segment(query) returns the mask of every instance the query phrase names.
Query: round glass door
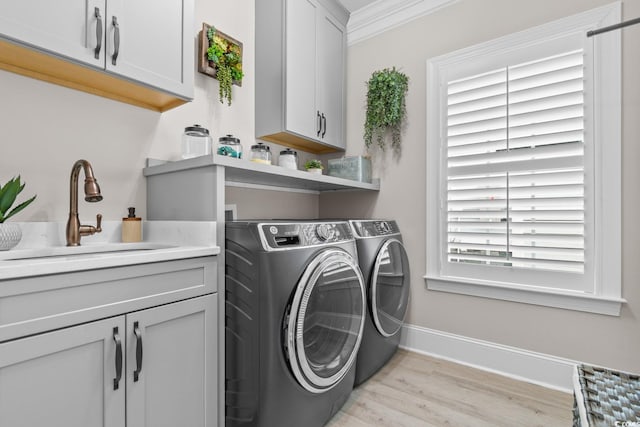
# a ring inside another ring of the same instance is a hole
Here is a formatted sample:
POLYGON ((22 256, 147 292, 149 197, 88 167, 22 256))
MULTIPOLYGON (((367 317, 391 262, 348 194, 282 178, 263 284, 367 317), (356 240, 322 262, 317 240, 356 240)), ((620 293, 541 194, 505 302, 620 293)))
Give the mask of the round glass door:
POLYGON ((404 247, 398 239, 390 239, 383 244, 376 258, 371 281, 371 292, 372 316, 377 329, 384 337, 389 337, 397 333, 403 325, 408 305, 410 282, 410 274, 408 258, 404 247))
POLYGON ((293 374, 304 388, 315 393, 321 393, 333 387, 344 377, 355 360, 360 343, 364 324, 365 292, 362 274, 357 264, 349 254, 341 250, 334 249, 323 252, 311 261, 302 276, 295 291, 286 322, 286 349, 293 374))

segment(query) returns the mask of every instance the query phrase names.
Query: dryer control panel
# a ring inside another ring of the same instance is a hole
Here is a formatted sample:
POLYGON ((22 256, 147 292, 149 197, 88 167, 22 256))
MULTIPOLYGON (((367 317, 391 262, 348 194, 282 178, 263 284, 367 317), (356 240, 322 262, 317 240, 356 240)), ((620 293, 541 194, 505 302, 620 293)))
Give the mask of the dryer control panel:
POLYGON ((353 240, 352 230, 347 222, 303 222, 299 223, 266 223, 260 224, 259 230, 261 239, 266 250, 289 249, 335 243, 353 240))
POLYGON ((349 222, 353 225, 353 230, 357 237, 370 237, 390 235, 401 233, 397 225, 396 221, 390 220, 353 220, 349 222))

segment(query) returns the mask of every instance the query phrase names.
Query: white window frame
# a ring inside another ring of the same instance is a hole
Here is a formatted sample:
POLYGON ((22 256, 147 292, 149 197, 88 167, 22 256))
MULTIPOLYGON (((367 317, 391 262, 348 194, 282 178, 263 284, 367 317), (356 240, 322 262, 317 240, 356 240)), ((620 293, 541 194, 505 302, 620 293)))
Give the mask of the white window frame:
MULTIPOLYGON (((586 38, 587 31, 618 23, 621 19, 621 2, 616 2, 608 5, 431 59, 427 60, 427 194, 426 279, 427 289, 618 316, 623 301, 621 293, 621 40, 620 31, 612 31, 588 38, 589 56, 593 58, 592 66, 585 65, 585 74, 594 85, 584 89, 592 92, 594 109, 585 111, 585 134, 590 133, 586 140, 585 155, 591 150, 591 155, 585 157, 585 174, 594 176, 591 182, 593 199, 586 203, 585 221, 592 221, 593 236, 585 236, 585 252, 591 251, 588 257, 593 263, 588 269, 594 273, 584 277, 589 280, 580 291, 492 280, 450 276, 444 274, 446 258, 446 155, 444 150, 446 109, 445 105, 447 75, 466 64, 479 64, 484 60, 524 49, 533 49, 557 39, 579 35, 586 38)), ((474 70, 470 67, 468 75, 473 75, 474 70)))

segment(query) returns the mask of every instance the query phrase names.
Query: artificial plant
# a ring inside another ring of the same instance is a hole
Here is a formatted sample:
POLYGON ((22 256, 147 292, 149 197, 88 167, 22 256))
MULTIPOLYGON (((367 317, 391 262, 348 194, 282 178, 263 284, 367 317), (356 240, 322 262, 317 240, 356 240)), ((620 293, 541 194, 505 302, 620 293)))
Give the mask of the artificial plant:
POLYGON ((321 161, 316 159, 312 159, 305 162, 304 167, 305 165, 305 169, 324 169, 321 161))
POLYGON ((12 209, 11 208, 15 201, 18 195, 24 188, 25 184, 20 182, 20 176, 12 178, 4 186, 0 185, 0 223, 2 223, 28 206, 36 197, 35 195, 29 199, 21 203, 12 209))
POLYGON ((219 82, 219 98, 222 104, 226 98, 228 105, 231 105, 232 99, 232 86, 234 81, 241 81, 243 77, 241 51, 239 46, 224 38, 219 35, 214 27, 210 27, 207 31, 207 37, 209 41, 209 46, 207 49, 207 59, 215 64, 216 70, 216 77, 219 82))
POLYGON ((374 72, 367 83, 367 103, 366 118, 364 128, 364 138, 366 147, 369 148, 375 139, 376 143, 383 149, 385 148, 385 138, 387 131, 391 133, 392 147, 399 147, 401 140, 401 127, 406 115, 406 108, 405 97, 408 90, 408 77, 394 68, 374 72))

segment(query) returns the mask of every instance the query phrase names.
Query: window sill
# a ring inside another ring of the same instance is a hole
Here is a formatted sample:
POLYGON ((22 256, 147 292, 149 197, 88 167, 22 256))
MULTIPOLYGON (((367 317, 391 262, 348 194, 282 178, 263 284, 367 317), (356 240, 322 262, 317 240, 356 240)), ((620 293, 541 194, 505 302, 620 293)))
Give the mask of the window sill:
POLYGON ((531 287, 517 287, 485 281, 473 281, 466 279, 453 277, 424 276, 428 289, 432 290, 503 300, 593 313, 619 317, 622 304, 627 302, 621 298, 602 297, 575 292, 562 292, 543 288, 531 287))

